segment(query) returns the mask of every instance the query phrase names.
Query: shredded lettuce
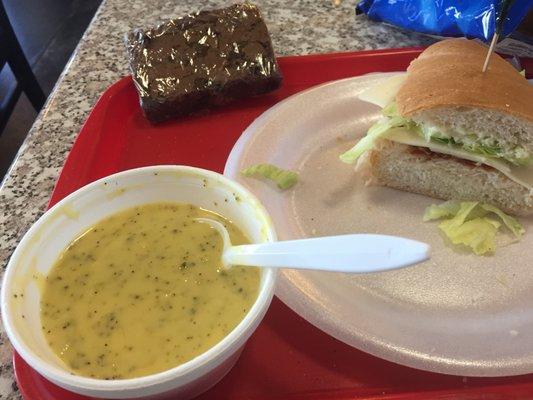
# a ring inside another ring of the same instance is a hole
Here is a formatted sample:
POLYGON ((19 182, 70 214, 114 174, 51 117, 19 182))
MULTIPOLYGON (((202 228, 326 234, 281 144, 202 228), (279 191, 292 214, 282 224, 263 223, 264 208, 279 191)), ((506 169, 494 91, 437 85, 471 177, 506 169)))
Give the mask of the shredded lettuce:
POLYGON ((533 157, 525 147, 521 146, 517 146, 512 149, 504 149, 498 142, 491 138, 481 138, 476 135, 465 135, 459 140, 444 133, 437 127, 426 124, 420 125, 409 119, 400 116, 398 111, 396 102, 394 100, 381 110, 383 117, 369 129, 366 135, 352 148, 340 156, 341 161, 349 164, 353 163, 365 152, 374 148, 377 139, 386 137, 390 128, 400 127, 404 127, 417 134, 422 136, 427 142, 433 142, 459 148, 469 152, 491 158, 504 160, 516 166, 527 166, 533 164, 533 157))
POLYGON ((456 201, 451 200, 443 203, 439 205, 434 204, 429 206, 425 211, 423 218, 423 221, 426 222, 432 220, 439 219, 447 217, 453 217, 459 212, 461 205, 456 201))
POLYGON ((350 164, 354 163, 363 153, 374 148, 376 140, 382 137, 385 137, 391 128, 396 127, 405 126, 409 124, 408 120, 399 116, 387 118, 382 118, 372 126, 371 126, 366 135, 358 141, 356 145, 344 153, 340 157, 341 161, 350 164))
POLYGON ((488 212, 491 212, 497 215, 511 232, 515 235, 516 238, 520 238, 525 232, 525 230, 521 224, 514 218, 506 214, 500 210, 496 207, 489 204, 482 203, 480 206, 481 207, 488 212))
POLYGON ((506 150, 495 140, 491 138, 480 138, 475 135, 465 135, 459 140, 452 137, 441 132, 438 127, 427 125, 420 125, 418 131, 425 140, 460 148, 471 153, 478 154, 491 158, 502 159, 514 165, 521 166, 526 166, 533 163, 533 158, 525 147, 521 146, 516 146, 515 148, 506 150))
POLYGON ((439 224, 439 227, 451 241, 454 244, 462 244, 470 247, 476 255, 481 255, 494 252, 496 248, 495 241, 496 233, 500 225, 498 222, 487 218, 476 218, 457 225, 454 220, 455 219, 446 220, 439 224))
POLYGON ((523 146, 516 146, 513 148, 506 148, 499 143, 496 139, 488 137, 484 138, 477 135, 466 132, 459 138, 455 138, 444 132, 439 127, 428 124, 418 124, 411 120, 403 117, 399 113, 396 101, 392 101, 380 111, 384 117, 381 119, 369 129, 366 136, 359 141, 354 147, 340 156, 341 161, 348 163, 353 163, 365 152, 373 148, 377 139, 386 137, 389 129, 396 127, 404 127, 421 136, 428 142, 433 142, 447 145, 453 147, 460 148, 468 152, 484 156, 488 158, 503 160, 515 166, 526 166, 533 165, 533 156, 529 150, 523 146))
POLYGON ((493 217, 499 218, 508 229, 514 234, 516 238, 520 238, 525 231, 522 225, 514 218, 504 213, 496 207, 489 204, 476 202, 460 202, 452 200, 438 205, 432 205, 427 208, 424 214, 423 221, 447 218, 439 224, 439 227, 450 240, 454 244, 461 244, 469 247, 478 255, 494 252, 496 248, 495 241, 496 234, 502 224, 493 217))
POLYGON ((450 221, 450 228, 456 228, 460 226, 465 222, 468 217, 470 213, 476 206, 478 202, 463 202, 459 204, 459 208, 458 210, 450 221))
POLYGON ((390 117, 400 117, 400 115, 397 108, 397 104, 396 101, 392 101, 386 106, 382 109, 382 115, 390 117))
POLYGON ((298 180, 298 176, 295 172, 287 170, 282 169, 274 165, 270 164, 259 164, 248 167, 240 172, 245 176, 250 177, 263 177, 271 180, 275 182, 279 188, 283 190, 288 189, 296 184, 298 180))

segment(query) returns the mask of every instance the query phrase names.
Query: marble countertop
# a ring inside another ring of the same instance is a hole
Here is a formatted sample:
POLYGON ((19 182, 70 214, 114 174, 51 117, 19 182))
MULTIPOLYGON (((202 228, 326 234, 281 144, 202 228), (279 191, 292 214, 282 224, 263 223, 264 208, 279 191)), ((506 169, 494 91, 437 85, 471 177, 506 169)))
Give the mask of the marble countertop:
MULTIPOLYGON (((167 0, 104 0, 100 8, 66 67, 49 99, 30 131, 0 190, 0 263, 3 272, 11 254, 22 236, 45 209, 56 179, 75 138, 93 105, 108 86, 128 73, 122 38, 133 27, 153 25, 170 18, 179 16, 201 8, 211 8, 228 5, 234 2, 222 0, 182 0, 178 2, 167 0)), ((255 0, 262 10, 271 34, 277 55, 292 55, 427 45, 433 41, 424 36, 403 31, 370 21, 364 16, 355 17, 354 1, 340 0, 255 0)), ((14 381, 11 360, 12 350, 2 328, 0 326, 0 399, 12 400, 21 398, 14 381)))

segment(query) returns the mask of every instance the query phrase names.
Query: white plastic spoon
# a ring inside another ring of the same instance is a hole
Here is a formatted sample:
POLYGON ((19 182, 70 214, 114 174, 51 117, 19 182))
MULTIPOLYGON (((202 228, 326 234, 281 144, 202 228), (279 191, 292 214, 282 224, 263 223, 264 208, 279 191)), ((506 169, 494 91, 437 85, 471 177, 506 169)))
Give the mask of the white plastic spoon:
POLYGON ((228 232, 222 223, 208 218, 196 218, 199 222, 207 224, 219 232, 223 239, 222 265, 227 268, 233 265, 238 265, 331 271, 350 273, 363 273, 383 271, 400 268, 419 263, 429 258, 429 245, 414 240, 393 236, 373 234, 354 234, 285 241, 245 245, 232 246, 228 232))

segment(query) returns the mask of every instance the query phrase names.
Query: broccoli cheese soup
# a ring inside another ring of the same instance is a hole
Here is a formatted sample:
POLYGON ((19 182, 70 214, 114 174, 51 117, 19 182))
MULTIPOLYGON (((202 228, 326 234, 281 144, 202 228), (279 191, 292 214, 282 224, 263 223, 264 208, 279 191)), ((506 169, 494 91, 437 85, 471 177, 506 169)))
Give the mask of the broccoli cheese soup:
POLYGON ((139 206, 114 215, 99 222, 72 242, 59 258, 46 278, 41 299, 41 314, 42 328, 49 345, 74 374, 103 379, 122 379, 148 375, 172 368, 193 358, 215 345, 241 321, 256 299, 259 288, 260 270, 252 267, 234 267, 224 270, 221 265, 222 240, 218 233, 207 225, 194 220, 199 217, 207 217, 223 222, 228 229, 233 244, 249 243, 243 233, 229 221, 216 214, 188 204, 159 203, 139 206))

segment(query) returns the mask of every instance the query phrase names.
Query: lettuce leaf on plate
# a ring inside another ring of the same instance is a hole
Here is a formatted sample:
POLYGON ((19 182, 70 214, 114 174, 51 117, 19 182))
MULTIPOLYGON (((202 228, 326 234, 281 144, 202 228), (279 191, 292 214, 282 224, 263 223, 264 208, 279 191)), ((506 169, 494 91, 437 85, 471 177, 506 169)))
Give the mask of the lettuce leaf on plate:
POLYGON ((437 205, 435 204, 430 205, 425 211, 423 218, 423 221, 426 222, 432 220, 455 216, 459 211, 461 206, 459 202, 452 200, 437 205))
POLYGON ((524 227, 519 223, 517 219, 506 214, 500 210, 496 207, 485 203, 479 205, 488 212, 491 212, 497 215, 511 232, 515 235, 515 237, 519 239, 525 232, 524 227))
POLYGON ((461 244, 471 248, 475 254, 480 255, 494 252, 496 248, 495 239, 497 233, 502 224, 494 218, 499 218, 508 229, 514 234, 516 238, 520 238, 525 231, 522 225, 514 218, 504 213, 496 207, 489 204, 476 202, 460 202, 452 200, 438 205, 432 205, 427 208, 424 214, 423 221, 447 218, 438 226, 453 244, 461 244))
POLYGON ((270 164, 257 164, 244 169, 240 172, 245 176, 250 177, 262 177, 274 181, 280 189, 284 190, 289 188, 295 185, 298 180, 298 176, 295 172, 287 170, 282 169, 274 165, 270 164))
POLYGON ((480 255, 490 252, 494 252, 496 248, 495 239, 497 231, 501 224, 498 222, 489 218, 477 218, 458 224, 455 218, 443 221, 438 226, 450 240, 454 244, 462 244, 472 248, 475 254, 480 255))

